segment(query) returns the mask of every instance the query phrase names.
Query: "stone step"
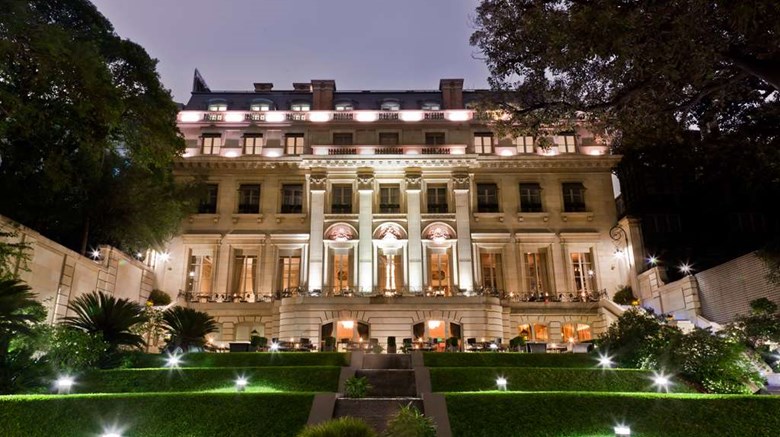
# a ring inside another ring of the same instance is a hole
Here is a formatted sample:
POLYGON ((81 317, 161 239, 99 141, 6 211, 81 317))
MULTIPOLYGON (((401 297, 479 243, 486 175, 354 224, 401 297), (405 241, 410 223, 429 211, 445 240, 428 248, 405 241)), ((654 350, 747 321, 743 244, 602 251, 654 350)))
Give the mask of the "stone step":
POLYGON ((413 370, 369 370, 363 369, 356 371, 355 377, 365 377, 372 388, 368 392, 367 397, 415 397, 417 394, 415 374, 413 370))
POLYGON ((410 404, 422 412, 423 410, 423 402, 418 398, 373 398, 351 399, 340 398, 336 400, 333 418, 350 416, 364 420, 378 432, 381 433, 386 429, 386 424, 400 409, 400 407, 410 404))
POLYGON ((363 369, 411 369, 411 355, 407 354, 365 354, 363 360, 363 369))

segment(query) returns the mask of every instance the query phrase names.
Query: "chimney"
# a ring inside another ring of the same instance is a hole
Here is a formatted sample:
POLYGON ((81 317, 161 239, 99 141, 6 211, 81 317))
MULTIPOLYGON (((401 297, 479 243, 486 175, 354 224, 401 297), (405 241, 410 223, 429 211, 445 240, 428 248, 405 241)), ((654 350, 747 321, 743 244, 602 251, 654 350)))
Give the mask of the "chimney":
POLYGON ((295 83, 295 82, 291 85, 293 85, 293 90, 296 91, 303 91, 310 92, 311 90, 311 84, 309 83, 295 83))
POLYGON ((443 109, 464 109, 463 98, 463 79, 441 79, 439 88, 442 94, 443 109))
POLYGON ((311 80, 311 87, 313 94, 313 110, 332 110, 334 106, 333 97, 334 92, 336 89, 335 80, 311 80))
POLYGON ((253 83, 255 92, 264 92, 271 91, 273 87, 273 83, 253 83))

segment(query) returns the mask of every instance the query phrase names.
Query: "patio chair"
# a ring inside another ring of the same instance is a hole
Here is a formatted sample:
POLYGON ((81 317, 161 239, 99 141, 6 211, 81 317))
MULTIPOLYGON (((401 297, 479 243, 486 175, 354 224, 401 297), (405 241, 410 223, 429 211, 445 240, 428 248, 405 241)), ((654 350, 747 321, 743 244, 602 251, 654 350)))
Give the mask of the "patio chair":
POLYGON ((547 343, 527 343, 528 352, 531 353, 547 353, 547 343))
POLYGON ((476 351, 480 351, 483 349, 482 345, 478 344, 476 340, 476 338, 468 338, 466 342, 467 344, 467 350, 472 352, 476 351))
POLYGON ((402 350, 405 354, 406 353, 410 352, 413 348, 413 343, 412 338, 404 338, 402 342, 402 350))

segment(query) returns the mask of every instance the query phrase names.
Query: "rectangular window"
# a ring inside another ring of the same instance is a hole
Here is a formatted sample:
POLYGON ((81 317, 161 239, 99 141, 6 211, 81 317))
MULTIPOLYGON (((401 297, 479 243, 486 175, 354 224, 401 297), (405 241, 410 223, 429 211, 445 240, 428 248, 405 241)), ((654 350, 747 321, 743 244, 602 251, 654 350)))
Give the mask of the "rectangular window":
POLYGON ((302 213, 303 197, 303 184, 285 184, 282 188, 282 198, 281 213, 302 213))
POLYGON ((446 185, 432 185, 427 187, 427 213, 448 213, 447 190, 446 185))
POLYGON ((586 212, 585 199, 585 189, 582 183, 562 183, 562 191, 564 203, 564 212, 586 212))
POLYGON ((290 155, 299 155, 303 154, 304 150, 304 133, 291 133, 285 135, 285 154, 290 155))
POLYGON ((542 212, 542 205, 541 188, 538 183, 522 183, 519 185, 520 199, 520 212, 542 212))
POLYGON ((240 184, 238 192, 238 207, 237 212, 240 214, 259 214, 260 210, 260 184, 240 184))
POLYGON ((335 214, 352 214, 352 185, 333 185, 331 192, 331 212, 335 214))
POLYGON ((523 136, 515 138, 515 143, 517 150, 517 154, 530 154, 535 153, 534 140, 533 136, 523 136))
POLYGON ((474 134, 474 153, 479 154, 493 154, 493 134, 490 132, 478 132, 474 134))
POLYGON ((333 133, 333 145, 348 146, 353 145, 353 133, 333 133))
POLYGON ((250 293, 254 294, 256 291, 255 287, 257 266, 257 257, 253 255, 245 255, 238 250, 234 258, 234 264, 233 285, 232 289, 233 293, 243 295, 247 293, 250 293))
POLYGON ((334 291, 339 291, 350 289, 350 265, 351 265, 348 254, 334 254, 332 258, 332 272, 331 283, 334 291))
POLYGON ((565 135, 557 135, 553 137, 554 145, 558 147, 559 153, 576 153, 575 135, 571 134, 567 134, 565 135))
POLYGON ((445 132, 426 132, 425 135, 425 146, 436 146, 445 144, 445 132))
POLYGON ((450 295, 451 283, 451 279, 449 263, 449 254, 445 252, 443 253, 430 253, 428 261, 429 272, 428 285, 436 292, 442 292, 446 295, 450 295))
POLYGON ((379 213, 400 213, 400 190, 398 185, 380 185, 380 198, 379 213))
POLYGON ((244 143, 243 146, 243 155, 260 155, 262 151, 263 143, 263 135, 256 133, 249 134, 245 134, 243 138, 244 143))
POLYGON ((217 210, 218 188, 218 184, 207 184, 206 187, 206 192, 204 198, 202 198, 199 204, 198 211, 199 214, 215 214, 217 210))
POLYGON ((501 258, 501 254, 497 253, 480 253, 480 264, 482 276, 482 287, 492 291, 503 290, 503 276, 501 258))
POLYGON ((221 138, 221 134, 202 134, 202 145, 201 154, 206 155, 219 155, 221 150, 222 145, 221 138))
POLYGON ((213 260, 211 256, 207 255, 191 255, 189 259, 186 286, 186 291, 196 294, 211 294, 212 290, 213 260))
POLYGON ((379 144, 385 146, 395 146, 399 144, 399 134, 396 132, 379 132, 379 144))
POLYGON ((550 292, 547 281, 547 262, 545 253, 539 252, 527 252, 524 257, 525 263, 525 291, 531 293, 541 293, 550 292))
POLYGON ((570 254, 571 258, 571 262, 575 288, 578 293, 590 293, 594 291, 594 272, 592 264, 591 255, 589 252, 577 252, 570 254))
POLYGON ((300 278, 301 260, 300 256, 294 255, 296 256, 281 256, 279 259, 279 288, 282 290, 298 287, 300 286, 300 278))
POLYGON ((397 250, 383 251, 379 255, 378 265, 379 281, 379 287, 384 291, 394 291, 399 290, 404 286, 403 265, 403 255, 397 250))
POLYGON ((477 212, 482 213, 499 212, 498 195, 498 189, 496 184, 477 184, 477 212))

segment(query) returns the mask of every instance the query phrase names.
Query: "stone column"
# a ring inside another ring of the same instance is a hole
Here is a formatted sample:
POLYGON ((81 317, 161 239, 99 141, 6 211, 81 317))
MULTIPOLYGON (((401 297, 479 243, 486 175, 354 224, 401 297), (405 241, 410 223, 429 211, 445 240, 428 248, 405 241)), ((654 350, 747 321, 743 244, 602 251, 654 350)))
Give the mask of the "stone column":
POLYGON ((357 176, 359 196, 359 237, 358 252, 359 278, 358 282, 360 291, 371 292, 373 288, 372 239, 372 231, 373 219, 372 212, 373 200, 374 178, 373 171, 369 168, 363 168, 358 170, 357 176))
POLYGON ((470 177, 468 173, 460 171, 453 174, 453 188, 455 196, 455 210, 457 241, 457 252, 459 271, 459 286, 461 289, 472 290, 474 289, 472 258, 471 248, 470 225, 469 191, 470 187, 470 177))
POLYGON ((216 274, 214 276, 214 282, 212 290, 212 294, 225 294, 230 295, 233 291, 228 283, 228 274, 230 266, 230 245, 225 242, 223 237, 218 244, 215 259, 216 274))
POLYGON ((510 237, 509 241, 504 250, 506 261, 502 261, 505 281, 505 292, 509 293, 512 292, 518 292, 520 288, 518 282, 521 276, 520 273, 519 263, 517 262, 516 241, 516 237, 514 233, 510 237))
POLYGON ((311 193, 310 216, 310 238, 308 278, 308 288, 311 290, 322 289, 323 283, 323 254, 324 212, 325 196, 326 176, 324 172, 315 172, 313 171, 309 178, 309 189, 311 193))
POLYGON ((423 288, 423 278, 424 272, 422 264, 421 223, 420 198, 422 177, 419 170, 407 170, 406 175, 406 184, 408 232, 408 285, 410 291, 421 291, 423 288))

